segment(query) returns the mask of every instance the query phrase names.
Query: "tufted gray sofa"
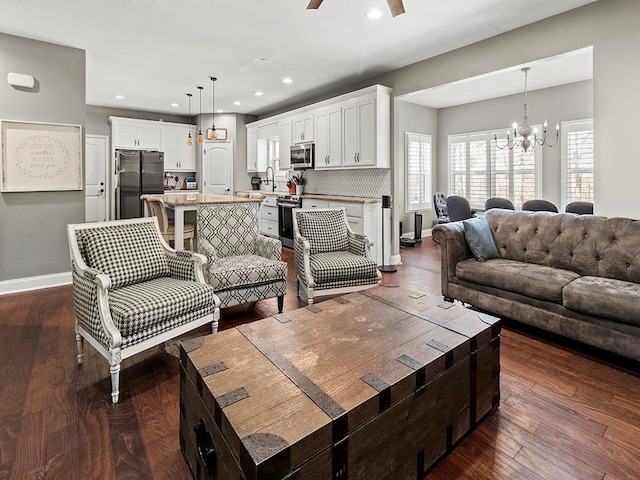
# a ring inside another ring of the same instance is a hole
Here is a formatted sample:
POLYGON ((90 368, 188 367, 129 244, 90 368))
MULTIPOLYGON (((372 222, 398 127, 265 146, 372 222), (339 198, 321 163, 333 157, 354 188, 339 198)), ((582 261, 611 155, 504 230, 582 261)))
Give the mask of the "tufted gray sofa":
POLYGON ((497 315, 516 320, 640 361, 640 221, 620 218, 491 209, 485 214, 500 257, 481 263, 473 258, 466 242, 462 221, 433 227, 433 238, 441 247, 441 287, 444 298, 460 300, 497 315))

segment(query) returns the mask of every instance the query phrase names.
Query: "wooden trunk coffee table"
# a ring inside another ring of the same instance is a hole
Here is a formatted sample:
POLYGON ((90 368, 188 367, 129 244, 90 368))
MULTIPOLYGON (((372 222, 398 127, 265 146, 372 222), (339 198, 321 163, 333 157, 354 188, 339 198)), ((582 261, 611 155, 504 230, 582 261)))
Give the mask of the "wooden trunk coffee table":
POLYGON ((420 294, 403 288, 390 288, 382 286, 338 298, 181 343, 180 441, 182 452, 195 478, 235 479, 394 479, 422 479, 430 467, 499 405, 499 319, 455 305, 445 308, 440 297, 420 294))

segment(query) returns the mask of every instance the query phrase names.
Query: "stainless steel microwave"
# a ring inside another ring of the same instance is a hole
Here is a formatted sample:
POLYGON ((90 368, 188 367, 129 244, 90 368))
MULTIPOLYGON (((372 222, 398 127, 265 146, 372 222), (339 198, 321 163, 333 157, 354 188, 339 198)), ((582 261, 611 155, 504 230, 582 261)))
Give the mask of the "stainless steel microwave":
POLYGON ((291 146, 290 150, 290 154, 291 164, 292 168, 297 169, 314 168, 314 143, 307 143, 305 144, 299 144, 291 146))

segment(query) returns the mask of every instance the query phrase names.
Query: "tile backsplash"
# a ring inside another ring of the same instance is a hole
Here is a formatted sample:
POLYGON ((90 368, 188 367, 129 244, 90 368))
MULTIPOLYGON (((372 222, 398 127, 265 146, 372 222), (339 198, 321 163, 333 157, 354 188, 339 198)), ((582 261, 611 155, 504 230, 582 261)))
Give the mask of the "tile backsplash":
POLYGON ((184 180, 188 177, 195 177, 197 172, 183 172, 185 171, 177 172, 171 172, 165 171, 164 174, 165 184, 165 188, 167 187, 171 188, 182 189, 184 180))
POLYGON ((391 169, 353 169, 318 171, 310 169, 304 171, 305 183, 305 193, 377 198, 383 195, 389 195, 391 190, 391 169))

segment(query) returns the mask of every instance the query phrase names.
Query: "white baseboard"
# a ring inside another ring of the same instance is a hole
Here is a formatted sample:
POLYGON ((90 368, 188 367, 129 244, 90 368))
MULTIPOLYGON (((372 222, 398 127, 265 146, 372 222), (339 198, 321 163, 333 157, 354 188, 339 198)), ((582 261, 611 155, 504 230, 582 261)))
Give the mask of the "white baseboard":
POLYGON ((72 277, 71 272, 62 272, 64 273, 53 274, 2 281, 0 281, 0 295, 40 289, 72 284, 72 277))

